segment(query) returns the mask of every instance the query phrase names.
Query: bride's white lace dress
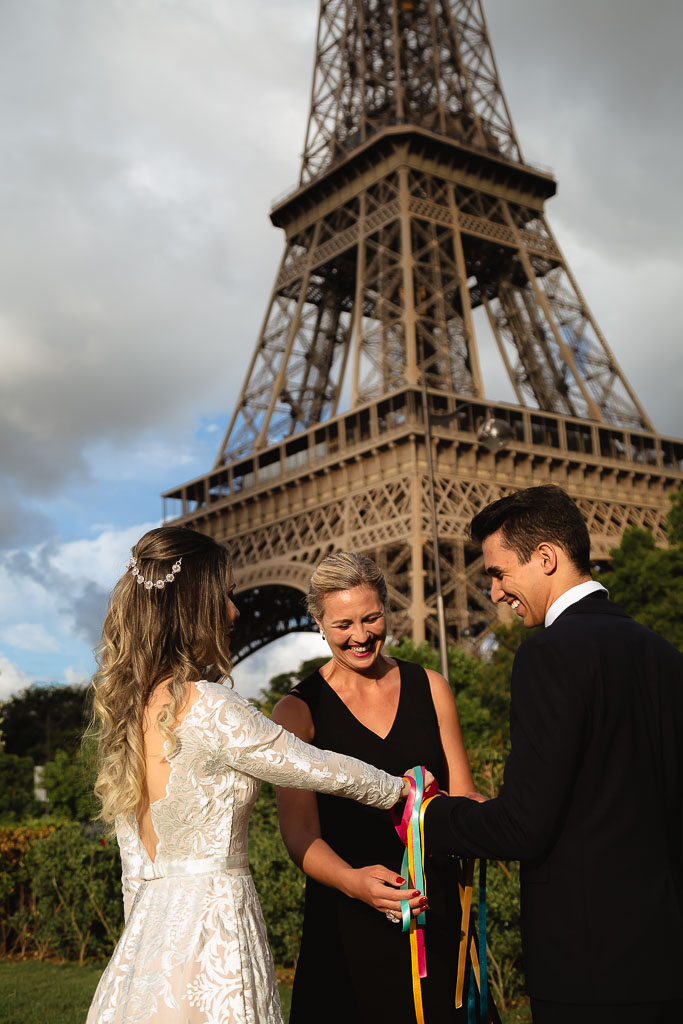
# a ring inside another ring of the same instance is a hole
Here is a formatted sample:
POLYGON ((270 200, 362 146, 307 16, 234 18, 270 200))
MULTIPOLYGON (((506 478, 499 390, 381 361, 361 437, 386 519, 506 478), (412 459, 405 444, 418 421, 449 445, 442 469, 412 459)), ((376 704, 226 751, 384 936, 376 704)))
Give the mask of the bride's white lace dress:
POLYGON ((384 809, 394 805, 400 791, 400 781, 355 759, 310 747, 266 718, 242 697, 220 684, 198 682, 199 697, 177 729, 178 745, 170 760, 171 772, 165 796, 152 805, 152 818, 159 845, 153 863, 143 847, 134 815, 117 822, 117 836, 122 855, 125 928, 94 996, 86 1024, 167 1024, 282 1024, 282 1014, 266 930, 247 860, 247 833, 249 818, 262 779, 285 786, 338 793, 384 809))

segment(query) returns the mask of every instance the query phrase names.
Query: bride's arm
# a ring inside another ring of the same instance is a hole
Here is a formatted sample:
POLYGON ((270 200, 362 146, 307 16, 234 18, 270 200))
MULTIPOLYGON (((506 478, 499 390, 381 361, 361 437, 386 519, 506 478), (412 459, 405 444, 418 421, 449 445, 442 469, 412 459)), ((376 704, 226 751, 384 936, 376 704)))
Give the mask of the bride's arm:
MULTIPOLYGON (((281 834, 292 859, 306 874, 321 883, 339 890, 349 897, 362 900, 384 914, 389 909, 400 910, 399 900, 407 894, 401 887, 403 881, 397 874, 382 865, 354 868, 334 851, 321 836, 316 797, 312 792, 277 787, 278 812, 281 834)), ((273 720, 300 738, 310 742, 314 737, 314 729, 309 709, 303 701, 292 695, 279 701, 273 711, 273 720)), ((411 898, 411 907, 417 914, 422 893, 411 898)))
POLYGON ((224 758, 233 768, 259 779, 283 786, 329 793, 350 798, 371 806, 388 809, 410 792, 407 782, 354 758, 310 746, 275 722, 267 718, 246 700, 229 690, 218 706, 215 719, 224 758))
POLYGON ((127 921, 141 883, 142 859, 140 855, 138 843, 129 821, 123 818, 118 818, 116 824, 116 834, 121 856, 122 872, 121 877, 124 914, 124 924, 127 921))

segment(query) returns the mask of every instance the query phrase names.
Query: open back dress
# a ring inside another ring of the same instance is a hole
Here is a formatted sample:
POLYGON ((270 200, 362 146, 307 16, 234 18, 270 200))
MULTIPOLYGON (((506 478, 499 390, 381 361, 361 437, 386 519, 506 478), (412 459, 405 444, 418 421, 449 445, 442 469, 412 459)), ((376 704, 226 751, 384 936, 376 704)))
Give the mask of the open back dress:
POLYGON ((196 684, 201 693, 177 729, 177 749, 170 755, 171 771, 165 796, 153 803, 151 813, 158 844, 153 862, 141 842, 135 815, 123 817, 115 823, 122 859, 125 927, 93 999, 86 1024, 270 1024, 282 1024, 281 1006, 264 921, 248 866, 247 824, 262 780, 286 786, 336 793, 379 807, 391 807, 400 795, 401 781, 356 760, 307 745, 262 715, 253 705, 225 686, 204 681, 196 684))

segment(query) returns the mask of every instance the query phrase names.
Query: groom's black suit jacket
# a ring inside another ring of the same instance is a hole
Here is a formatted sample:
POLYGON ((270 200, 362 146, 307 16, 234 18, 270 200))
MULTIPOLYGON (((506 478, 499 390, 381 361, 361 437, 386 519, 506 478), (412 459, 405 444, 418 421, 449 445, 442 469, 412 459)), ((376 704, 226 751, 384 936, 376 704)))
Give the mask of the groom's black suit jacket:
POLYGON ((522 936, 527 987, 531 997, 561 1002, 639 1002, 683 997, 683 656, 658 635, 640 626, 602 593, 584 598, 564 611, 551 626, 526 639, 515 658, 511 683, 511 751, 498 797, 486 803, 443 797, 433 800, 425 812, 426 850, 521 861, 522 936))

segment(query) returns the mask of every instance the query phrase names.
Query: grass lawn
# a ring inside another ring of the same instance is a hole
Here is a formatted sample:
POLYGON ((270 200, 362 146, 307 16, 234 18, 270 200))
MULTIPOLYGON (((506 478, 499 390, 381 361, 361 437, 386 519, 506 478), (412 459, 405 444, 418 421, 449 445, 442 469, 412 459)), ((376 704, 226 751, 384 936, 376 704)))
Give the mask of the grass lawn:
MULTIPOLYGON (((0 961, 0 1019, 3 1024, 83 1024, 103 967, 90 965, 81 967, 75 964, 51 964, 38 961, 16 962, 0 961)), ((503 1024, 532 1024, 528 1008, 508 1012, 503 1017, 503 1024)), ((291 999, 291 989, 287 983, 291 978, 291 972, 283 972, 285 984, 281 984, 280 990, 285 1020, 288 1016, 291 999)))
MULTIPOLYGON (((4 1024, 83 1024, 102 970, 102 965, 52 964, 39 961, 16 962, 2 961, 0 965, 0 1021, 4 1024)), ((291 988, 281 986, 280 990, 284 1013, 286 1020, 291 1002, 291 988)))
POLYGON ((0 1019, 5 1024, 83 1024, 98 981, 103 969, 101 965, 80 967, 76 964, 51 964, 38 961, 21 962, 0 962, 0 1019))

